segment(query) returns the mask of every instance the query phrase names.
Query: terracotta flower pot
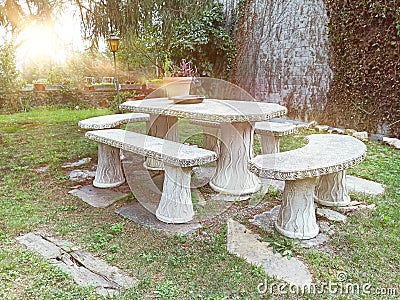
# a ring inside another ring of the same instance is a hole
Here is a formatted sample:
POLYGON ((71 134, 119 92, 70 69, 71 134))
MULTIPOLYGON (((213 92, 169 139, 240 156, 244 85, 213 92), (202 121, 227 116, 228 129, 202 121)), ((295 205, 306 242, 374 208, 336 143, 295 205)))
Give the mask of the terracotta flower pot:
POLYGON ((34 89, 37 91, 44 91, 45 89, 45 84, 43 83, 34 83, 34 89))

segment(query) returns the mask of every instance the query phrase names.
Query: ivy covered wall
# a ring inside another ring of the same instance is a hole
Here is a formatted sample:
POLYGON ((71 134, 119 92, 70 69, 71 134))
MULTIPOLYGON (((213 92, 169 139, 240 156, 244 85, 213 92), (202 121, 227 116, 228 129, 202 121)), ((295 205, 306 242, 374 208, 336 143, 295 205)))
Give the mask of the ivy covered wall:
POLYGON ((231 26, 238 51, 232 74, 231 80, 252 94, 257 100, 278 102, 288 107, 289 117, 304 120, 316 119, 320 123, 396 136, 400 135, 400 0, 295 0, 291 1, 279 0, 220 0, 225 5, 228 22, 231 26))
POLYGON ((399 137, 400 133, 400 0, 387 1, 377 0, 326 0, 329 14, 330 62, 334 72, 334 76, 328 96, 328 101, 325 118, 335 125, 391 135, 399 137))

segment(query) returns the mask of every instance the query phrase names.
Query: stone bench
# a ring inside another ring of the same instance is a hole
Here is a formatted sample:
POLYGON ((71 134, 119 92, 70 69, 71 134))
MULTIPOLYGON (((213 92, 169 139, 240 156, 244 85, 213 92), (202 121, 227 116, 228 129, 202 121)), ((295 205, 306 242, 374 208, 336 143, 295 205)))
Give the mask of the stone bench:
POLYGON ((167 223, 183 223, 191 221, 194 214, 191 197, 190 184, 192 167, 201 165, 215 161, 217 157, 216 153, 208 150, 182 144, 175 142, 120 129, 105 129, 107 130, 87 131, 85 135, 88 139, 98 142, 99 147, 105 148, 99 154, 98 167, 96 172, 95 181, 114 181, 118 182, 123 176, 119 152, 120 149, 155 159, 164 163, 165 173, 162 196, 156 212, 156 217, 160 220, 167 223))
MULTIPOLYGON (((297 126, 293 124, 289 123, 276 122, 272 121, 266 121, 262 122, 255 122, 255 133, 261 135, 261 146, 262 154, 274 153, 280 151, 280 137, 287 135, 297 132, 297 126)), ((190 120, 190 124, 202 126, 204 135, 203 140, 203 146, 205 149, 214 150, 218 149, 218 144, 217 139, 218 135, 218 131, 220 127, 220 123, 216 122, 211 122, 199 120, 190 120)))
POLYGON ((136 122, 149 122, 149 115, 142 113, 128 113, 126 114, 116 114, 99 116, 86 119, 79 121, 78 124, 79 127, 85 129, 105 129, 116 128, 124 124, 136 122))
POLYGON ((319 230, 316 220, 314 202, 314 192, 317 200, 321 197, 327 202, 340 203, 347 194, 345 179, 345 170, 358 164, 366 157, 366 146, 360 141, 350 136, 330 134, 316 134, 307 136, 308 144, 301 148, 285 152, 259 155, 249 162, 249 170, 260 177, 281 180, 285 181, 282 203, 275 227, 279 233, 291 238, 309 239, 314 237, 318 234, 319 230), (317 177, 320 177, 317 189, 317 177))
POLYGON ((261 142, 260 140, 262 154, 267 154, 280 152, 280 137, 288 135, 297 132, 297 126, 289 123, 285 123, 271 122, 265 121, 267 122, 255 122, 255 133, 261 135, 261 142))

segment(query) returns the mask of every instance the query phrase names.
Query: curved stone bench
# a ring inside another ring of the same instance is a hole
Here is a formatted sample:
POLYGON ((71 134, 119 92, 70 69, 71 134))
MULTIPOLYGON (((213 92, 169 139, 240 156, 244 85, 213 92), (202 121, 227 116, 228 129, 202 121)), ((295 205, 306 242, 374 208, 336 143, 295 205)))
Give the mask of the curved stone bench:
MULTIPOLYGON (((281 207, 275 227, 279 233, 291 238, 309 239, 315 237, 319 231, 316 221, 314 202, 314 190, 318 191, 316 196, 327 194, 340 198, 345 190, 345 170, 359 164, 366 156, 366 146, 361 141, 349 136, 329 134, 316 134, 307 136, 308 144, 301 148, 285 152, 260 155, 249 161, 249 170, 260 177, 281 180, 285 180, 285 185, 281 207), (316 179, 320 175, 324 184, 322 188, 323 193, 316 190, 316 179)), ((341 201, 339 198, 334 201, 341 201)))
POLYGON ((94 117, 82 120, 78 122, 78 127, 85 129, 107 129, 119 127, 119 126, 133 122, 149 122, 149 115, 142 113, 128 113, 126 114, 120 114, 106 115, 94 117))
POLYGON ((119 156, 119 149, 127 151, 147 157, 155 159, 164 163, 165 172, 162 196, 158 207, 156 211, 156 217, 160 220, 167 223, 183 223, 191 221, 194 214, 191 196, 190 184, 192 167, 209 163, 214 161, 218 158, 215 152, 204 149, 186 145, 180 143, 138 133, 117 129, 105 129, 107 130, 88 131, 85 136, 89 139, 93 140, 107 149, 107 150, 100 153, 106 153, 105 157, 99 155, 98 167, 96 173, 95 181, 103 181, 98 178, 113 176, 117 176, 114 181, 118 181, 119 172, 122 173, 121 164, 119 156))
POLYGON ((288 135, 297 132, 297 126, 289 123, 285 123, 271 122, 265 121, 267 122, 255 122, 255 133, 261 135, 261 148, 262 154, 267 154, 280 152, 280 137, 288 135))

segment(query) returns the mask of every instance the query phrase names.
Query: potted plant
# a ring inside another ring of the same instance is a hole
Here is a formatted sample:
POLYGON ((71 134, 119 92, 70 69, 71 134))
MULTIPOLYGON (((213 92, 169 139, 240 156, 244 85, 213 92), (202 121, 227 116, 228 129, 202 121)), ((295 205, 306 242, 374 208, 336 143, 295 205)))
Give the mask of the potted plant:
POLYGON ((177 65, 170 63, 167 59, 166 65, 164 69, 166 75, 163 80, 167 96, 169 98, 176 96, 182 96, 189 95, 191 83, 193 82, 194 78, 197 73, 197 69, 192 66, 192 62, 184 59, 177 65))
POLYGON ((34 90, 39 91, 45 91, 45 86, 47 82, 47 80, 42 78, 43 79, 34 80, 32 81, 34 88, 34 90))

